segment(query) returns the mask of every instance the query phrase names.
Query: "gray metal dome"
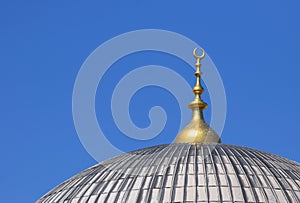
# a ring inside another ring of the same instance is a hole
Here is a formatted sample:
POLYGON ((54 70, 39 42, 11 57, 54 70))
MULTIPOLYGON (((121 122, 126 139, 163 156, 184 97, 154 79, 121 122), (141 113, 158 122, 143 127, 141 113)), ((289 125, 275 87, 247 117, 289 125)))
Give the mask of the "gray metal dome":
POLYGON ((203 143, 201 144, 178 144, 162 145, 138 150, 118 156, 98 164, 76 175, 58 186, 42 197, 38 202, 73 202, 87 202, 91 203, 98 202, 127 202, 131 203, 140 202, 247 202, 291 202, 300 203, 300 164, 276 155, 244 147, 221 144, 203 143))

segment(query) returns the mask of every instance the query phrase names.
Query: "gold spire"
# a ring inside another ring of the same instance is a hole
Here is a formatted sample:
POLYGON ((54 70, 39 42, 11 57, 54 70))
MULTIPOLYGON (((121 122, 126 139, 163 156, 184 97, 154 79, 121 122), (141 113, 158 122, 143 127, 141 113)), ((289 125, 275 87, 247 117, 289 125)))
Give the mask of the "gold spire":
POLYGON ((206 108, 207 104, 201 99, 201 94, 205 91, 201 85, 201 77, 202 73, 200 70, 201 64, 201 60, 205 57, 205 53, 202 48, 202 56, 197 55, 197 48, 194 48, 193 54, 196 60, 196 65, 195 63, 196 70, 195 74, 196 78, 196 83, 193 89, 195 96, 194 100, 189 104, 189 108, 192 109, 193 113, 192 119, 188 125, 181 131, 180 131, 175 140, 175 143, 193 143, 214 142, 219 143, 221 142, 220 138, 214 130, 206 123, 204 119, 202 110, 206 108))

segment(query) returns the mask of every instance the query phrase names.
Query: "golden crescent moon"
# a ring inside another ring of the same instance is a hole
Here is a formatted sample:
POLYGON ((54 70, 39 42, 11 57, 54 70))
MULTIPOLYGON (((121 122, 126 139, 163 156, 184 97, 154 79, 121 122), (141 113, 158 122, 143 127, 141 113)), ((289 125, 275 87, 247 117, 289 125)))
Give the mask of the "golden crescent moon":
POLYGON ((196 54, 198 53, 196 53, 198 48, 195 48, 193 52, 193 54, 196 59, 200 59, 200 60, 204 58, 205 56, 205 52, 201 47, 202 55, 200 56, 196 54))

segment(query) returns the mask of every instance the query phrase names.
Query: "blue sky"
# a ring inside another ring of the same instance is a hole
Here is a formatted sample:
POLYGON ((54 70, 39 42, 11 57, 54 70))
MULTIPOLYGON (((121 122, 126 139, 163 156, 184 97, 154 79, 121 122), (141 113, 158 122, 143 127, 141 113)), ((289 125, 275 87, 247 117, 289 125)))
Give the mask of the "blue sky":
MULTIPOLYGON (((115 36, 133 30, 151 28, 169 30, 186 36, 204 47, 216 65, 222 77, 227 96, 228 110, 225 128, 221 137, 224 143, 246 146, 273 153, 300 162, 299 149, 300 82, 299 78, 300 72, 299 50, 300 44, 299 8, 300 4, 298 0, 246 1, 235 0, 221 1, 111 1, 2 1, 0 8, 1 35, 0 42, 1 67, 0 84, 2 96, 0 101, 1 115, 1 179, 0 188, 3 194, 1 198, 2 202, 33 202, 61 182, 96 163, 80 143, 73 123, 72 112, 72 92, 76 76, 82 64, 89 54, 102 43, 115 36)), ((138 93, 132 103, 132 117, 138 126, 147 126, 145 115, 149 106, 158 104, 169 106, 170 101, 175 104, 170 95, 159 88, 149 88, 138 93), (154 101, 144 95, 160 95, 154 101), (146 99, 150 102, 145 104, 141 103, 146 99), (142 105, 147 110, 139 110, 142 105)), ((157 64, 182 64, 171 57, 154 53, 136 54, 135 59, 127 58, 120 62, 124 67, 131 66, 133 61, 142 61, 150 55, 157 64)), ((165 133, 167 143, 178 129, 178 111, 169 110, 172 124, 165 133)), ((130 146, 125 142, 120 145, 126 150, 147 146, 147 142, 130 146)), ((109 79, 117 81, 118 77, 110 73, 109 79)), ((161 144, 165 140, 161 139, 149 145, 161 144)), ((101 104, 97 108, 97 114, 101 116, 101 104)), ((107 139, 117 139, 113 133, 107 139)), ((203 97, 209 102, 207 92, 203 97)), ((110 128, 113 124, 106 123, 106 127, 110 128)), ((194 77, 190 75, 191 85, 194 77)), ((209 117, 209 109, 205 114, 209 117)))

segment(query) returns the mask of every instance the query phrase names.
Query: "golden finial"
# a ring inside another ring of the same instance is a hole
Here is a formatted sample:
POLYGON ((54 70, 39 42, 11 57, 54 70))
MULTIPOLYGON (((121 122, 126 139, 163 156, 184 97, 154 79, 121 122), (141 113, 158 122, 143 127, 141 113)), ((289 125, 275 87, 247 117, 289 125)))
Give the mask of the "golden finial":
POLYGON ((175 140, 175 143, 193 143, 214 142, 218 143, 221 142, 220 138, 214 130, 206 123, 204 119, 202 110, 206 108, 207 104, 201 99, 201 94, 205 91, 201 85, 201 77, 202 73, 200 70, 201 65, 201 61, 205 56, 205 51, 201 48, 202 53, 201 56, 197 55, 197 48, 194 48, 193 54, 196 60, 196 64, 195 65, 196 69, 195 73, 196 79, 196 83, 193 89, 195 96, 194 100, 189 104, 189 108, 192 109, 193 113, 192 119, 188 125, 178 134, 175 140))
POLYGON ((191 109, 198 108, 202 110, 206 108, 207 106, 208 105, 204 102, 202 100, 200 96, 204 91, 203 87, 201 85, 201 77, 202 73, 200 70, 201 65, 201 61, 205 56, 205 52, 202 48, 202 54, 201 56, 197 55, 197 48, 195 48, 193 52, 193 54, 196 60, 196 65, 195 63, 196 70, 195 74, 196 78, 196 83, 193 89, 194 95, 195 93, 195 98, 189 105, 189 106, 191 109))

